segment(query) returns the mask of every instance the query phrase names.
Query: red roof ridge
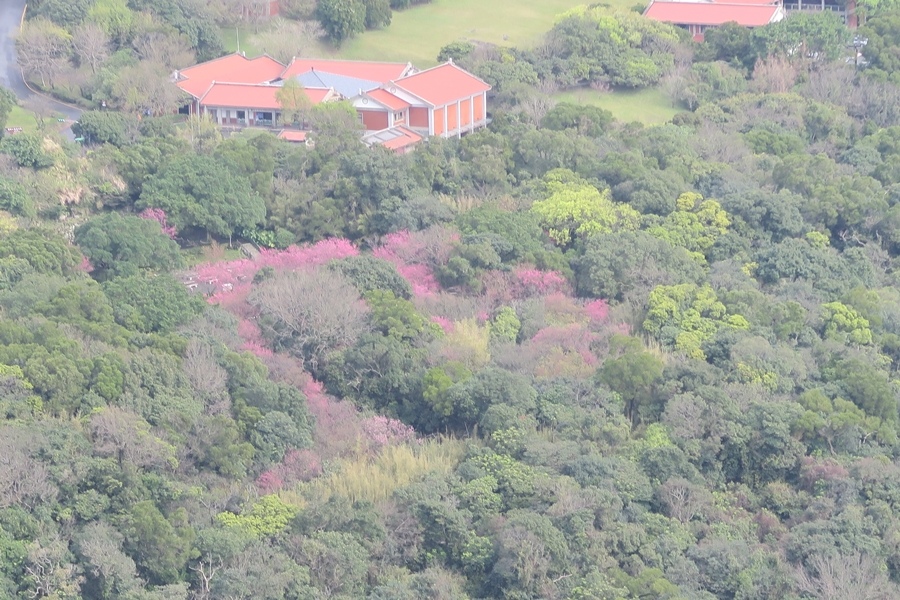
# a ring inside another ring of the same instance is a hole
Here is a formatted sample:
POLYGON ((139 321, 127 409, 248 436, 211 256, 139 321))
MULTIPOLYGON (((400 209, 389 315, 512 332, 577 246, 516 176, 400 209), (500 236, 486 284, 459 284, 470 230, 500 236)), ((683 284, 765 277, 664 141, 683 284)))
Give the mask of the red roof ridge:
POLYGON ((399 80, 392 80, 385 84, 379 89, 383 89, 389 93, 394 94, 388 87, 383 87, 388 85, 397 87, 406 93, 416 98, 431 107, 437 106, 421 96, 410 91, 405 88, 398 82, 406 78, 403 78, 399 80))
MULTIPOLYGON (((480 82, 491 87, 488 83, 476 75, 465 69, 459 66, 450 58, 445 62, 403 77, 399 81, 417 76, 446 66, 450 66, 461 72, 466 74, 480 82)), ((694 2, 680 0, 660 0, 666 2, 689 4, 694 3, 706 3, 702 1, 694 2)))

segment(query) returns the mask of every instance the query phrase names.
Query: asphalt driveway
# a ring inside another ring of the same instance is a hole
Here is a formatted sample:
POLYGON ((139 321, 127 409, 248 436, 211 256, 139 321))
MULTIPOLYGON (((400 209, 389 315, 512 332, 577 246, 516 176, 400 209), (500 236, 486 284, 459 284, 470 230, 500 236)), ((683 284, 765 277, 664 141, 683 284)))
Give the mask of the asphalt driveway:
MULTIPOLYGON (((0 0, 0 84, 13 91, 22 102, 32 99, 35 95, 24 83, 21 72, 16 60, 15 41, 15 36, 19 28, 26 0, 0 0)), ((51 105, 53 110, 65 116, 69 120, 74 121, 78 119, 82 111, 45 97, 45 101, 51 105)))

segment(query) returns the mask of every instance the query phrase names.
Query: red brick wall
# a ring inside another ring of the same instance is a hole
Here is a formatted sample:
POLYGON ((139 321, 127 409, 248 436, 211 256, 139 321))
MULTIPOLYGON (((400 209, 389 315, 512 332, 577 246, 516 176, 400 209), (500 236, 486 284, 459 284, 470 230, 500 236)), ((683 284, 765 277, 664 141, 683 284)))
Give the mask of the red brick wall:
POLYGON ((360 110, 359 112, 362 116, 362 120, 364 125, 367 130, 380 130, 388 128, 388 113, 384 111, 364 110, 360 110))
POLYGON ((467 99, 460 101, 460 126, 468 126, 471 122, 471 99, 467 99))
POLYGON ((484 95, 478 95, 474 97, 474 104, 475 108, 474 113, 474 117, 476 122, 482 120, 486 117, 485 111, 484 100, 484 95))
POLYGON ((438 108, 433 111, 434 133, 435 136, 441 136, 444 132, 444 108, 438 108))
POLYGON ((447 115, 448 119, 447 123, 448 127, 448 131, 453 131, 458 128, 457 109, 458 107, 456 103, 446 106, 447 115))
POLYGON ((411 107, 409 110, 409 115, 408 122, 411 127, 423 128, 428 129, 428 109, 423 107, 411 107))

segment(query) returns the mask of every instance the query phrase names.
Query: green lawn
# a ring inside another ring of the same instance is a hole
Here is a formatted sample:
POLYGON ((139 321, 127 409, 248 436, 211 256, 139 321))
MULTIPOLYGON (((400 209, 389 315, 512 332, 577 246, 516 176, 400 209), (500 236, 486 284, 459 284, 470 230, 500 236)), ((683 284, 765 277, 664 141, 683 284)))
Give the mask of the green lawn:
MULTIPOLYGON (((248 58, 254 58, 263 52, 252 43, 253 39, 257 34, 256 29, 252 28, 223 28, 219 30, 221 39, 226 50, 231 53, 237 51, 239 41, 241 51, 245 53, 248 58)), ((264 31, 264 25, 259 28, 260 32, 264 31)))
POLYGON ((646 124, 658 124, 667 122, 681 110, 673 107, 671 101, 663 92, 656 88, 648 88, 632 91, 599 92, 589 89, 579 89, 558 93, 555 97, 557 101, 593 105, 608 110, 619 120, 625 122, 637 121, 646 124))
MULTIPOLYGON (((435 65, 440 48, 449 43, 458 40, 476 40, 511 46, 530 46, 539 42, 543 34, 552 28, 556 16, 578 5, 591 3, 585 0, 527 0, 516 2, 481 0, 435 0, 429 4, 394 12, 391 25, 386 29, 367 32, 348 41, 339 49, 330 53, 341 58, 411 62, 421 68, 435 65)), ((605 0, 612 10, 619 8, 627 9, 634 4, 635 0, 605 0)))
POLYGON ((25 132, 33 132, 37 130, 37 123, 32 113, 24 109, 20 106, 14 106, 11 111, 7 121, 6 127, 22 127, 25 132))

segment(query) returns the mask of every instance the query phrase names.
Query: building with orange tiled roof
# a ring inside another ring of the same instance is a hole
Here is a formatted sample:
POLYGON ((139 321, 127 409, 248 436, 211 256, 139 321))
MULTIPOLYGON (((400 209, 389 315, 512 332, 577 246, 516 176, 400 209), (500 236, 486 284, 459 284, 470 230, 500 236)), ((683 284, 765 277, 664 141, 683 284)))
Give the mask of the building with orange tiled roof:
MULTIPOLYGON (((185 69, 176 74, 176 84, 194 98, 189 110, 209 115, 219 124, 225 126, 284 126, 278 91, 288 79, 298 81, 313 104, 339 99, 349 100, 357 111, 366 131, 363 141, 369 145, 380 144, 399 152, 406 152, 427 136, 458 137, 486 126, 488 84, 449 61, 430 69, 418 71, 411 64, 321 59, 294 59, 287 67, 266 56, 252 59, 235 54, 185 69)), ((279 137, 292 141, 302 141, 286 129, 279 137)))
MULTIPOLYGON (((282 105, 277 96, 281 86, 269 84, 222 83, 213 81, 208 90, 197 102, 200 110, 209 116, 220 125, 243 126, 268 126, 277 127, 282 125, 282 105)), ((333 89, 304 88, 303 91, 313 105, 337 98, 333 89)))
POLYGON ((353 105, 360 114, 367 130, 373 131, 401 125, 427 136, 458 137, 487 125, 487 92, 492 88, 488 84, 449 61, 435 67, 389 82, 379 89, 363 93, 352 99, 353 105))
POLYGON ((248 59, 244 55, 235 53, 182 69, 174 74, 176 85, 197 100, 205 94, 213 82, 219 82, 253 84, 267 83, 279 77, 285 69, 284 65, 267 55, 263 55, 253 59, 248 59))
POLYGON ((645 11, 644 16, 651 19, 672 24, 688 30, 697 41, 702 41, 704 32, 711 27, 717 27, 729 22, 734 22, 742 26, 750 28, 759 27, 782 20, 786 16, 780 0, 653 0, 645 11))

